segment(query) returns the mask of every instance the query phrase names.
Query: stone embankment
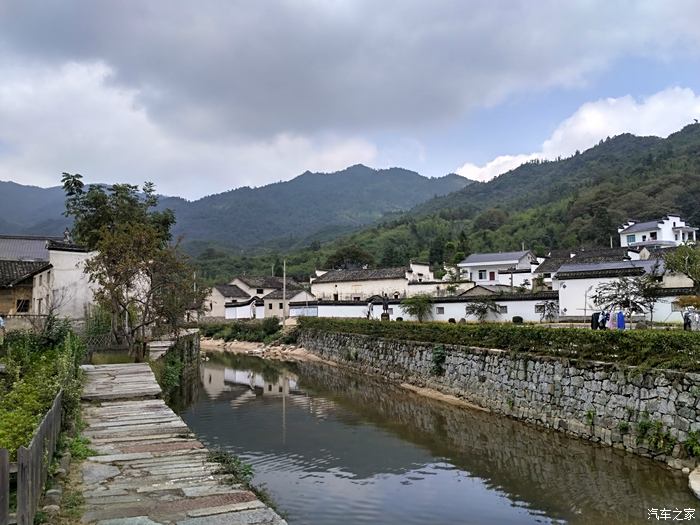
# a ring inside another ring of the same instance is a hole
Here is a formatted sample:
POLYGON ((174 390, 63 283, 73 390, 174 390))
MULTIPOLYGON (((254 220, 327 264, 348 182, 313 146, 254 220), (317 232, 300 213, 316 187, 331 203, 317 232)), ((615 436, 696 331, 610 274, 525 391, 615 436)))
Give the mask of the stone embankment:
POLYGON ((365 373, 381 375, 397 381, 434 389, 460 397, 481 407, 524 421, 665 462, 673 468, 686 470, 696 467, 696 458, 688 457, 686 444, 700 429, 700 374, 661 370, 644 370, 607 363, 568 359, 495 350, 417 342, 389 340, 354 334, 302 331, 298 343, 323 359, 343 363, 365 373))
POLYGON ((82 522, 104 525, 149 525, 174 523, 188 525, 247 525, 260 524, 285 525, 285 521, 258 499, 255 494, 220 471, 220 465, 209 460, 209 451, 195 437, 184 422, 160 398, 160 389, 148 364, 126 364, 122 365, 84 366, 87 378, 82 411, 86 427, 82 433, 91 440, 90 446, 100 454, 88 458, 82 465, 82 484, 85 506, 82 522))

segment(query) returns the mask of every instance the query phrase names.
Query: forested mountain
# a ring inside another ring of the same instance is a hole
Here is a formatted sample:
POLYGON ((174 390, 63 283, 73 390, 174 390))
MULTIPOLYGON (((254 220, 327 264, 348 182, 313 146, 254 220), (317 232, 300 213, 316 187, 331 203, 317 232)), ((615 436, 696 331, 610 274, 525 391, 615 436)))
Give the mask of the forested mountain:
MULTIPOLYGON (((639 220, 655 219, 669 213, 678 213, 695 225, 700 225, 700 125, 694 123, 665 139, 654 137, 638 137, 626 134, 604 140, 593 148, 565 159, 527 163, 486 183, 473 183, 459 191, 427 201, 400 217, 385 221, 321 247, 314 246, 287 254, 288 266, 292 273, 302 276, 337 259, 329 255, 351 248, 366 263, 370 257, 376 266, 392 266, 405 263, 411 257, 428 260, 432 263, 453 262, 471 252, 514 250, 524 246, 542 254, 553 248, 575 248, 583 246, 608 246, 619 242, 616 227, 630 217, 639 220)), ((232 258, 209 250, 198 261, 210 279, 222 278, 226 273, 268 271, 279 253, 251 259, 232 258)))
MULTIPOLYGON (((183 236, 185 245, 191 247, 215 245, 231 250, 257 248, 268 246, 288 248, 305 244, 312 241, 329 240, 375 221, 387 214, 405 211, 428 199, 460 189, 471 181, 453 174, 438 178, 428 178, 411 171, 398 168, 375 170, 358 164, 341 171, 328 174, 307 172, 290 181, 272 184, 258 188, 244 187, 190 202, 176 197, 161 197, 160 207, 172 209, 176 215, 175 236, 183 236)), ((65 195, 60 187, 46 189, 0 181, 0 234, 61 234, 69 222, 63 215, 65 195)))

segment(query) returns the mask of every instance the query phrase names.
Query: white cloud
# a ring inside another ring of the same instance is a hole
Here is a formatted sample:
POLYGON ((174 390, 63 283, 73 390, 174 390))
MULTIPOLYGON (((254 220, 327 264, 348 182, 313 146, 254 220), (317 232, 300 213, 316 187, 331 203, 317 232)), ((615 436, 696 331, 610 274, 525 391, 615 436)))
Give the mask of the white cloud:
POLYGON ((329 134, 310 136, 282 132, 264 140, 234 138, 201 140, 172 133, 152 120, 144 107, 139 105, 136 91, 121 88, 110 82, 113 73, 107 65, 98 62, 90 64, 70 63, 54 69, 23 67, 5 68, 3 81, 0 85, 0 180, 12 179, 24 184, 57 185, 62 171, 82 173, 88 181, 99 182, 121 181, 135 183, 154 179, 160 192, 195 197, 244 185, 255 186, 290 178, 308 169, 319 171, 335 171, 359 162, 371 163, 377 155, 376 147, 368 141, 354 137, 340 137, 329 134))
POLYGON ((549 138, 545 140, 540 151, 526 154, 500 156, 481 166, 467 162, 455 171, 459 174, 475 180, 486 181, 515 168, 532 159, 553 159, 559 156, 570 156, 577 150, 582 151, 591 147, 603 139, 624 133, 646 136, 651 135, 665 137, 692 122, 694 118, 700 118, 700 95, 696 95, 693 90, 688 88, 672 87, 638 100, 629 95, 617 98, 608 98, 584 104, 570 117, 561 123, 549 138))

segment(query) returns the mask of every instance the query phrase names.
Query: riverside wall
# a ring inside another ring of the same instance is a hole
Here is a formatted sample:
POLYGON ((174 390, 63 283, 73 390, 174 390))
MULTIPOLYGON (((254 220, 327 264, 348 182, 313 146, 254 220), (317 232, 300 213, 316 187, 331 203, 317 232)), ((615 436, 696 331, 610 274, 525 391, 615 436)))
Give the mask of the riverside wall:
POLYGON ((684 445, 700 428, 700 374, 663 370, 645 370, 616 364, 579 360, 453 345, 383 339, 364 335, 301 330, 299 341, 306 349, 327 360, 342 363, 360 371, 454 395, 494 412, 533 424, 665 462, 673 468, 695 468, 697 459, 689 456, 684 445), (444 350, 444 361, 436 371, 435 362, 440 360, 438 346, 444 350))

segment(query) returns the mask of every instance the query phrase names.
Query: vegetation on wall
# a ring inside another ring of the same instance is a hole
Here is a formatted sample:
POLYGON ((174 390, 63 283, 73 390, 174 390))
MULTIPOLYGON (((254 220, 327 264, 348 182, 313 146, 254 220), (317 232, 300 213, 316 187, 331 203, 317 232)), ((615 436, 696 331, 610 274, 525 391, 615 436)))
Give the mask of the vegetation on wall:
POLYGON ((64 422, 73 421, 78 414, 80 394, 82 387, 79 372, 79 366, 84 356, 85 348, 79 340, 70 330, 67 324, 49 321, 43 332, 38 334, 29 332, 18 331, 8 333, 0 350, 0 360, 6 367, 5 373, 0 375, 0 448, 7 448, 14 458, 18 447, 28 445, 35 430, 52 404, 55 397, 61 388, 64 392, 63 402, 64 422))
POLYGON ((371 337, 500 349, 508 351, 619 363, 632 366, 661 368, 700 372, 700 333, 675 331, 595 331, 586 329, 564 328, 555 329, 529 325, 510 325, 490 323, 475 324, 421 323, 405 322, 401 323, 348 319, 318 318, 300 318, 300 331, 314 331, 348 333, 367 335, 371 337))

